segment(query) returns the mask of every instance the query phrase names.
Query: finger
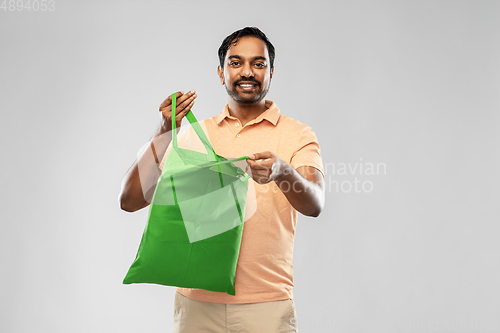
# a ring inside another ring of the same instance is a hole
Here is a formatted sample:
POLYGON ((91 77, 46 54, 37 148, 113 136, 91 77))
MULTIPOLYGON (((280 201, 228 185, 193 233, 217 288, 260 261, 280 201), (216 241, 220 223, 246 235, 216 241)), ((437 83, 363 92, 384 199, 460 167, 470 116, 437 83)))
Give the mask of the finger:
MULTIPOLYGON (((161 104, 159 108, 164 108, 171 105, 172 99, 172 95, 169 95, 161 104)), ((176 93, 176 98, 180 98, 184 93, 181 91, 177 92, 176 93)))
POLYGON ((257 153, 250 155, 249 154, 249 159, 252 160, 256 160, 272 158, 273 156, 270 151, 264 151, 266 152, 257 153))
POLYGON ((186 105, 190 103, 190 100, 192 100, 192 97, 196 95, 196 92, 193 90, 191 90, 177 99, 177 106, 178 108, 182 108, 186 106, 186 105), (185 103, 187 104, 184 104, 185 103))
POLYGON ((193 103, 197 96, 196 92, 194 90, 184 95, 186 98, 186 99, 178 104, 179 111, 183 112, 184 111, 187 113, 190 109, 193 103))
POLYGON ((247 162, 253 170, 264 170, 269 171, 267 170, 272 170, 273 162, 273 160, 269 159, 261 159, 257 160, 247 160, 247 162))
POLYGON ((159 108, 161 112, 161 109, 166 107, 167 106, 171 104, 171 97, 170 95, 160 104, 159 108))
POLYGON ((262 175, 258 176, 260 175, 256 176, 253 177, 253 178, 257 183, 261 184, 265 184, 269 182, 271 180, 266 176, 262 175))
POLYGON ((185 115, 191 110, 194 105, 194 99, 185 109, 181 111, 177 111, 176 109, 176 114, 175 118, 177 122, 178 121, 182 120, 185 115))
POLYGON ((273 166, 272 165, 271 163, 266 163, 266 161, 259 161, 247 160, 248 163, 251 168, 251 169, 256 170, 271 170, 269 169, 273 166))
POLYGON ((264 171, 252 170, 252 178, 255 179, 266 178, 270 177, 270 173, 266 171, 264 171))
POLYGON ((272 172, 272 165, 266 164, 258 164, 260 163, 253 164, 249 164, 251 163, 247 164, 250 166, 250 170, 252 170, 252 174, 263 174, 270 175, 272 172))

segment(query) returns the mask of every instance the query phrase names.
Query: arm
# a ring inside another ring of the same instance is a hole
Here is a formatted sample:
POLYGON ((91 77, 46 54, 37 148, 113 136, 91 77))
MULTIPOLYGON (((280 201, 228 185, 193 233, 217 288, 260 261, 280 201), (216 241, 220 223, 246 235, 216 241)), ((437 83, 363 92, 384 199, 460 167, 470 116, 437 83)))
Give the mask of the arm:
MULTIPOLYGON (((172 116, 171 95, 160 105, 161 119, 160 127, 153 136, 148 147, 132 165, 125 175, 122 181, 119 199, 121 209, 129 212, 133 212, 143 208, 150 204, 156 185, 158 179, 161 174, 161 171, 158 166, 170 143, 172 138, 172 116)), ((181 92, 177 92, 177 103, 175 120, 177 128, 180 128, 182 119, 194 104, 194 100, 197 96, 195 91, 184 94, 181 92)))
POLYGON ((305 166, 295 169, 289 164, 278 158, 274 153, 268 151, 249 156, 248 162, 252 173, 252 178, 261 185, 269 182, 274 181, 284 194, 292 206, 301 213, 307 216, 318 217, 324 206, 325 199, 324 182, 324 178, 321 172, 315 168, 310 166, 305 166))

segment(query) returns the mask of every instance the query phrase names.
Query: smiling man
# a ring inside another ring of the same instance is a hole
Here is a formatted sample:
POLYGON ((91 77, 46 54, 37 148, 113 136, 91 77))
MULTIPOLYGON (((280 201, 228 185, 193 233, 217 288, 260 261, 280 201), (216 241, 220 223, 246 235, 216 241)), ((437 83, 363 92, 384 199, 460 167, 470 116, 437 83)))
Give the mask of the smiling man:
MULTIPOLYGON (((324 205, 324 177, 319 145, 315 135, 310 127, 282 114, 275 103, 265 99, 274 73, 275 50, 268 38, 259 29, 248 27, 237 31, 225 38, 219 49, 219 60, 218 75, 228 94, 228 103, 219 115, 201 122, 217 154, 224 156, 249 156, 248 165, 255 184, 256 202, 256 212, 245 222, 236 274, 236 296, 198 289, 177 288, 174 315, 174 332, 297 332, 297 319, 293 297, 293 268, 292 264, 294 237, 298 212, 308 216, 318 217, 324 205)), ((122 210, 135 211, 148 205, 169 151, 167 147, 170 142, 173 118, 179 127, 183 118, 192 107, 197 96, 194 90, 187 93, 177 92, 176 116, 172 117, 171 96, 160 105, 161 119, 160 127, 151 140, 151 150, 146 150, 132 166, 124 177, 120 199, 122 210), (163 157, 159 162, 158 155, 163 157)))

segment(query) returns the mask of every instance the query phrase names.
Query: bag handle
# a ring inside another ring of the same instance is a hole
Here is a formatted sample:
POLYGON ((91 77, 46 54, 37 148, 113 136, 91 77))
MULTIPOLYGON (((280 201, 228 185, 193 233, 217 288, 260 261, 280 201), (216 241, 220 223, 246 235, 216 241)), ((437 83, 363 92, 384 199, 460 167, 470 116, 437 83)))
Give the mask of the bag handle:
MULTIPOLYGON (((202 142, 209 156, 213 157, 213 161, 217 162, 218 169, 221 187, 224 187, 220 165, 222 163, 234 162, 239 160, 248 159, 248 156, 244 156, 226 161, 221 163, 218 156, 215 152, 213 148, 198 122, 191 110, 185 115, 198 137, 202 142)), ((173 148, 178 148, 178 144, 177 135, 175 115, 176 115, 176 93, 171 94, 172 104, 172 140, 173 148)), ((241 180, 245 180, 249 178, 248 176, 241 180)))
MULTIPOLYGON (((209 156, 213 158, 214 161, 219 161, 218 157, 198 122, 191 110, 189 110, 186 117, 192 126, 199 139, 201 140, 209 156)), ((171 95, 172 99, 172 133, 173 148, 178 148, 177 134, 175 117, 176 111, 176 92, 171 95)))

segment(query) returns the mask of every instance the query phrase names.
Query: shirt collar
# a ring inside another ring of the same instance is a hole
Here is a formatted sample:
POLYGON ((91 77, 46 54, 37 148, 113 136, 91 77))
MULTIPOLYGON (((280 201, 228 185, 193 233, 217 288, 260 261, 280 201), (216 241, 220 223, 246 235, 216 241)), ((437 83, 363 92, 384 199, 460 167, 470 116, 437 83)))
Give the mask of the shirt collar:
MULTIPOLYGON (((266 105, 269 105, 268 109, 262 113, 256 118, 250 121, 248 124, 257 123, 265 119, 271 123, 272 123, 275 127, 280 117, 280 113, 279 109, 273 101, 266 100, 266 105)), ((229 114, 228 104, 227 103, 222 112, 218 115, 215 122, 219 125, 226 117, 232 119, 237 119, 229 114)))

